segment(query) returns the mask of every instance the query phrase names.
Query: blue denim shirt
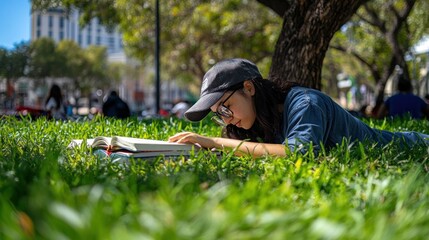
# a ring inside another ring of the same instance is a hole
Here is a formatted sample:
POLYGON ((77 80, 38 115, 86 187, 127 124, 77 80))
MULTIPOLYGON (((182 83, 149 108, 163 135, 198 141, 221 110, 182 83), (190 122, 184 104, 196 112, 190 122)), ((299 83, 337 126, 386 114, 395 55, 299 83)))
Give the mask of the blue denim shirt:
POLYGON ((301 87, 293 87, 289 92, 284 102, 283 123, 278 142, 283 144, 287 144, 292 151, 297 147, 303 147, 299 150, 303 153, 307 152, 308 143, 312 143, 316 156, 320 150, 320 144, 322 144, 328 149, 339 144, 345 139, 351 141, 368 141, 383 145, 387 144, 395 140, 402 140, 408 145, 417 143, 422 144, 429 144, 429 135, 413 132, 391 132, 372 128, 357 118, 353 116, 335 102, 328 96, 317 90, 301 87))

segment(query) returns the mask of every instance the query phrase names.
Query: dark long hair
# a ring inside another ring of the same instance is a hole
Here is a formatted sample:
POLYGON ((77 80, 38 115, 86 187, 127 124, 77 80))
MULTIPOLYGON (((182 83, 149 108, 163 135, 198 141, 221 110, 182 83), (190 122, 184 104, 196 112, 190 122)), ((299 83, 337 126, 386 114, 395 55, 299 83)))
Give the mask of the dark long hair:
POLYGON ((60 87, 57 85, 55 84, 51 87, 49 95, 46 100, 45 104, 47 104, 51 98, 54 98, 55 102, 56 100, 57 106, 56 104, 56 109, 59 109, 61 107, 62 101, 62 95, 60 87))
MULTIPOLYGON (((247 130, 231 124, 227 125, 222 131, 222 135, 229 138, 259 142, 271 143, 275 142, 275 135, 280 129, 282 118, 278 106, 283 103, 290 87, 286 89, 282 89, 272 81, 261 78, 250 79, 255 88, 255 93, 252 99, 254 103, 256 115, 256 119, 255 122, 251 128, 247 130)), ((235 90, 243 87, 243 83, 238 84, 240 85, 233 86, 230 90, 235 90)))

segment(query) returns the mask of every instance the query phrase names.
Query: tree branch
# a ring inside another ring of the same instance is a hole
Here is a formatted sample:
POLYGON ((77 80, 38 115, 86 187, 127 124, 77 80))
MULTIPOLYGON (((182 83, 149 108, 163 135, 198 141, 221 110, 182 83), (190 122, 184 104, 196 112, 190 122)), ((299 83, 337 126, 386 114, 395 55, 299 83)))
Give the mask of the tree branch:
MULTIPOLYGON (((330 45, 329 47, 338 51, 340 51, 351 55, 364 65, 368 67, 373 74, 373 76, 379 75, 378 70, 375 66, 374 68, 374 63, 371 63, 367 61, 357 52, 349 48, 347 48, 341 45, 330 45), (376 73, 374 75, 374 72, 378 72, 376 73)), ((377 81, 378 81, 378 79, 374 79, 377 81)))
POLYGON ((259 3, 269 8, 275 12, 278 16, 283 17, 287 9, 289 9, 291 6, 290 1, 286 0, 257 0, 259 3))
POLYGON ((366 19, 359 15, 362 20, 367 22, 367 23, 376 27, 380 29, 380 31, 384 33, 387 32, 386 25, 385 21, 379 18, 378 14, 376 10, 370 7, 368 3, 365 3, 363 6, 368 15, 369 15, 370 19, 366 19))

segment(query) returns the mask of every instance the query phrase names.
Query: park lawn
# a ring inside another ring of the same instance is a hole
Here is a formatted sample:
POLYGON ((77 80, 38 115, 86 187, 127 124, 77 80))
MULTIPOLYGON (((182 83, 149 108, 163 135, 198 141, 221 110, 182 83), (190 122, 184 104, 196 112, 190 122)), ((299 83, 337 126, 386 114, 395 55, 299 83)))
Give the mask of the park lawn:
MULTIPOLYGON (((392 144, 382 148, 363 143, 349 145, 345 143, 330 151, 317 156, 290 153, 289 157, 265 157, 254 159, 247 157, 236 157, 226 152, 219 158, 214 154, 197 152, 188 159, 180 158, 174 161, 160 158, 152 161, 132 161, 128 166, 98 159, 84 147, 72 151, 66 147, 72 139, 92 138, 98 135, 118 135, 165 140, 178 131, 193 131, 212 136, 220 135, 220 128, 208 121, 194 123, 173 119, 139 121, 132 119, 126 121, 97 118, 90 121, 58 122, 53 121, 7 118, 1 118, 0 126, 0 239, 426 239, 429 235, 429 154, 427 148, 419 146, 410 149, 392 144)), ((382 129, 403 131, 412 130, 429 133, 429 122, 406 119, 391 121, 374 121, 366 120, 368 124, 382 129)))

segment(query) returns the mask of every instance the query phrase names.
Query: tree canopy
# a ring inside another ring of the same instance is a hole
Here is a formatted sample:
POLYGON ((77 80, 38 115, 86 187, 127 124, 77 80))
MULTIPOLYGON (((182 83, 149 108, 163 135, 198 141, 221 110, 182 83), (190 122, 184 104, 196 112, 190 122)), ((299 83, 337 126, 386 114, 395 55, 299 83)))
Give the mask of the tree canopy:
POLYGON ((407 61, 407 57, 412 57, 412 47, 421 39, 423 35, 428 33, 429 18, 426 10, 429 6, 429 1, 425 0, 399 0, 386 2, 379 0, 375 0, 364 4, 352 19, 344 26, 343 31, 338 32, 330 46, 352 56, 368 69, 371 77, 378 87, 378 102, 381 102, 384 96, 384 91, 387 80, 391 77, 397 67, 400 66, 400 72, 408 79, 417 78, 410 75, 410 65, 407 61))
MULTIPOLYGON (((172 77, 182 73, 189 73, 200 78, 207 68, 220 59, 231 57, 245 57, 257 63, 265 73, 271 61, 269 77, 282 84, 289 82, 294 82, 311 87, 320 88, 321 71, 323 59, 333 34, 350 18, 364 0, 300 1, 268 0, 250 1, 235 0, 221 1, 195 0, 197 1, 165 1, 161 3, 161 15, 162 31, 161 36, 163 43, 162 54, 163 64, 172 77)), ((124 34, 125 44, 128 49, 142 60, 150 59, 154 38, 154 1, 120 0, 112 1, 66 0, 33 0, 34 8, 44 8, 57 4, 70 9, 74 7, 82 11, 82 21, 86 22, 93 17, 97 17, 105 24, 111 26, 118 24, 124 34)))
POLYGON ((8 81, 13 81, 13 80, 23 76, 26 74, 29 55, 29 46, 27 42, 22 42, 15 45, 13 50, 9 50, 4 48, 0 48, 0 76, 4 77, 8 81))
POLYGON ((41 38, 29 43, 25 42, 15 45, 15 48, 10 50, 4 48, 0 48, 0 79, 5 78, 8 85, 12 83, 19 78, 26 76, 32 78, 35 82, 36 86, 44 85, 47 78, 65 78, 70 80, 70 90, 75 89, 79 90, 84 94, 89 94, 93 88, 97 88, 106 90, 115 85, 121 79, 118 75, 122 68, 117 64, 109 64, 107 60, 107 53, 105 47, 92 46, 84 50, 74 42, 69 40, 60 41, 57 45, 51 38, 41 38))

